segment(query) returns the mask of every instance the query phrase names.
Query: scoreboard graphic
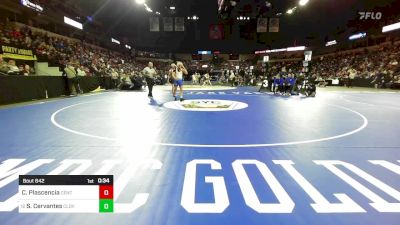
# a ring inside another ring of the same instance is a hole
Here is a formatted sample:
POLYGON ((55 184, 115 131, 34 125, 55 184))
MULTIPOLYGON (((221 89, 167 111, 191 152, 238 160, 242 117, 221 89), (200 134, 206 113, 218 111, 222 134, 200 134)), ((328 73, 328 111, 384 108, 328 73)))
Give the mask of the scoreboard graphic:
POLYGON ((68 175, 21 175, 19 178, 19 212, 22 213, 104 213, 113 212, 113 176, 90 176, 68 175))

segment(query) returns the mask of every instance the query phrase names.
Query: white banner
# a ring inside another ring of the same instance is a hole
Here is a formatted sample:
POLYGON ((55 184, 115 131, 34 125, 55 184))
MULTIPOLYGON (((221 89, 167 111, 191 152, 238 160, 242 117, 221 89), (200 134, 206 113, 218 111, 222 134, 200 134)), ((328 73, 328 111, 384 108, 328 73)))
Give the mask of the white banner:
POLYGON ((163 20, 164 31, 173 31, 173 18, 169 17, 164 17, 163 20))
POLYGON ((175 31, 183 31, 185 30, 184 23, 184 18, 182 17, 175 17, 175 31))
POLYGON ((304 53, 305 57, 305 61, 311 61, 312 57, 312 51, 305 51, 304 53))
POLYGON ((269 32, 279 32, 279 18, 270 18, 269 21, 269 32))
POLYGON ((263 32, 267 32, 268 19, 266 18, 258 18, 257 23, 257 31, 258 33, 263 32))
POLYGON ((160 30, 159 18, 157 17, 150 17, 150 31, 153 32, 159 32, 160 30))

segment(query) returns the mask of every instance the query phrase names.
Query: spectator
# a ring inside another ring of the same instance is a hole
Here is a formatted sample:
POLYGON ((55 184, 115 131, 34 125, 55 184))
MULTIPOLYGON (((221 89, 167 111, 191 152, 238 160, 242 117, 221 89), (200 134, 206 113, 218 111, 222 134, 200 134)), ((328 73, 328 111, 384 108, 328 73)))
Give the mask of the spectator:
POLYGON ((123 90, 130 90, 133 86, 132 84, 131 77, 126 74, 123 74, 120 78, 121 84, 119 86, 120 89, 123 90))
POLYGON ((236 77, 233 70, 232 70, 229 76, 229 80, 231 83, 232 88, 234 85, 235 87, 236 77))
MULTIPOLYGON (((111 74, 111 89, 116 89, 118 86, 119 75, 117 71, 115 70, 113 70, 111 74)), ((121 74, 123 74, 123 70, 121 70, 121 74)))
POLYGON ((25 64, 26 65, 21 65, 22 69, 20 72, 20 75, 27 76, 29 76, 31 74, 31 70, 29 65, 25 64))
POLYGON ((0 54, 0 72, 4 73, 8 73, 9 69, 9 68, 6 62, 4 62, 3 58, 0 54))
POLYGON ((81 66, 77 68, 77 76, 86 76, 85 68, 82 66, 81 66))
POLYGON ((400 87, 400 76, 394 76, 393 83, 391 88, 394 88, 399 89, 400 87))
POLYGON ((8 67, 8 71, 7 73, 11 75, 18 75, 20 73, 20 69, 16 66, 16 64, 15 60, 9 60, 8 67))
POLYGON ((204 76, 204 81, 202 85, 203 86, 208 86, 206 85, 212 86, 209 73, 206 73, 204 76))

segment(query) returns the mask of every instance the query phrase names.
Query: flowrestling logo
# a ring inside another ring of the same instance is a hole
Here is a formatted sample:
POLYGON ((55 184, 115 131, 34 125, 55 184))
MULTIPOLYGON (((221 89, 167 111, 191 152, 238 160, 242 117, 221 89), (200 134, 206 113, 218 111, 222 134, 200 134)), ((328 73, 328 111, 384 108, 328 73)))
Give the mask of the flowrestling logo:
POLYGON ((382 13, 380 12, 358 12, 360 16, 359 19, 362 20, 369 20, 367 19, 376 20, 380 20, 382 17, 382 13))
POLYGON ((225 111, 238 110, 243 109, 248 107, 248 104, 242 102, 226 100, 210 99, 197 99, 193 100, 187 100, 180 102, 181 101, 176 101, 168 102, 164 104, 164 107, 172 109, 190 111, 225 111))

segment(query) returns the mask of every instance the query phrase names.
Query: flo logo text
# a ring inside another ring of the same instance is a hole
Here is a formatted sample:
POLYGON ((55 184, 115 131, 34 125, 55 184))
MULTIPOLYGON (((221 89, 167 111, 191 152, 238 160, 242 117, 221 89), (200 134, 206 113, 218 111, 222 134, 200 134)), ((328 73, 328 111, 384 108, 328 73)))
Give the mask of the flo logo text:
POLYGON ((382 13, 380 12, 359 12, 360 17, 358 18, 361 20, 366 20, 370 19, 375 20, 380 20, 382 17, 382 13))

